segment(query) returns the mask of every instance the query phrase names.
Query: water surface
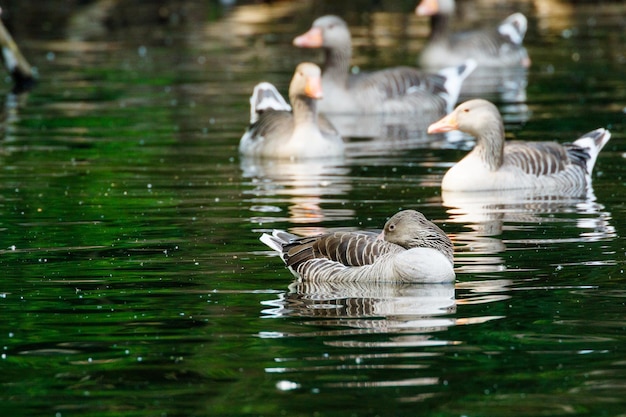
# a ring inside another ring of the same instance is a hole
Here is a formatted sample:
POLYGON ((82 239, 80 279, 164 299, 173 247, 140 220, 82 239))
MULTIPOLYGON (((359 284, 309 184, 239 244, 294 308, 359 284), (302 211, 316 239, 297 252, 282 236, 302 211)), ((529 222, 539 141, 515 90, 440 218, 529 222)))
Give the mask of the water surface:
MULTIPOLYGON (((492 22, 518 9, 530 16, 527 44, 533 64, 514 93, 484 90, 502 111, 510 139, 570 141, 597 127, 608 127, 614 135, 596 163, 593 191, 579 198, 519 194, 458 195, 440 192, 441 176, 474 145, 471 137, 459 135, 428 137, 418 123, 395 120, 347 122, 366 131, 352 134, 345 159, 297 163, 240 160, 236 147, 249 117, 248 98, 257 81, 271 81, 284 93, 298 61, 320 59, 319 53, 293 49, 290 39, 306 30, 314 17, 331 12, 345 16, 353 29, 356 65, 363 69, 413 64, 426 37, 426 21, 411 15, 413 4, 389 5, 362 1, 338 6, 333 2, 285 2, 233 5, 182 3, 178 6, 78 4, 71 8, 22 4, 7 22, 41 79, 30 94, 12 97, 8 80, 5 86, 0 153, 0 262, 4 276, 0 290, 1 406, 6 416, 169 416, 250 415, 623 416, 626 405, 624 230, 626 67, 626 7, 622 1, 593 4, 518 1, 507 4, 476 1, 460 25, 472 25, 477 15, 492 22), (455 245, 457 280, 453 285, 311 284, 297 282, 257 239, 261 233, 276 227, 305 235, 333 229, 377 229, 398 209, 418 209, 450 233, 455 245)), ((477 94, 469 88, 463 98, 477 94)))

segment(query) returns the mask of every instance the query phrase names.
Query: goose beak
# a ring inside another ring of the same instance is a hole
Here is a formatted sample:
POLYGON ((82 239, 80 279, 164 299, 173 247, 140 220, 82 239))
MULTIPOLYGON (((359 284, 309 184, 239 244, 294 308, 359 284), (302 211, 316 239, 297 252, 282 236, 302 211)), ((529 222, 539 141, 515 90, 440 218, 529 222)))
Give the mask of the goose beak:
POLYGON ((322 30, 319 28, 311 28, 309 31, 297 37, 293 41, 293 45, 297 47, 312 48, 319 48, 323 46, 323 39, 322 30))
POLYGON ((306 96, 311 98, 318 99, 322 99, 323 97, 322 86, 321 81, 321 77, 309 77, 306 82, 304 92, 306 96))
POLYGON ((439 6, 437 0, 422 0, 416 8, 414 13, 419 16, 431 16, 437 14, 439 10, 439 6))
POLYGON ((440 120, 430 125, 427 130, 428 134, 448 132, 453 130, 457 130, 459 126, 456 119, 453 114, 449 114, 440 120))
POLYGON ((381 241, 383 241, 385 238, 384 230, 377 236, 376 240, 381 241))

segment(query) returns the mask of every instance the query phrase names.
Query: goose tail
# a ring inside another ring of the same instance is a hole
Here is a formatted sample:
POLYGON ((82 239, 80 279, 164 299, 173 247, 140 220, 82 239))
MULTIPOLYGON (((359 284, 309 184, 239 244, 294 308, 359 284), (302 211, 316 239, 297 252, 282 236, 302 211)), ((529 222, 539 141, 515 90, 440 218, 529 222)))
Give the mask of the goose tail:
POLYGON ((271 235, 265 233, 260 237, 260 241, 272 249, 282 255, 284 246, 292 242, 297 236, 281 230, 273 230, 271 235))
POLYGON ((252 95, 250 98, 250 124, 255 123, 258 119, 260 114, 267 110, 286 111, 291 111, 291 107, 278 91, 275 86, 268 82, 263 82, 256 85, 252 95))
POLYGON ((448 112, 452 111, 458 100, 464 80, 474 71, 477 66, 476 60, 469 58, 461 65, 454 67, 446 67, 437 73, 445 78, 444 87, 447 92, 446 103, 448 112))
POLYGON ((589 157, 586 163, 586 170, 588 175, 591 175, 598 155, 602 149, 610 139, 611 135, 610 131, 604 128, 600 128, 585 134, 575 141, 574 144, 579 147, 585 149, 589 157))
POLYGON ((503 36, 507 38, 512 43, 518 46, 521 46, 527 30, 527 18, 521 13, 514 13, 505 19, 498 27, 498 32, 503 36))

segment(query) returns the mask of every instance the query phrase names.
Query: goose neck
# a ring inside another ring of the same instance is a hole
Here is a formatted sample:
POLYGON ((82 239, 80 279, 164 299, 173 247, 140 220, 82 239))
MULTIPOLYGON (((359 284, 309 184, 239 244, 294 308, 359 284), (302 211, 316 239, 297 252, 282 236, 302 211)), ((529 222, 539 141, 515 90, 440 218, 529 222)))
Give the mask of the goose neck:
POLYGON ((429 37, 429 40, 442 39, 447 36, 448 32, 450 17, 448 14, 438 13, 430 17, 430 25, 431 29, 429 37))
POLYGON ((504 128, 502 123, 494 124, 494 125, 487 129, 483 130, 480 134, 476 135, 476 146, 474 151, 477 153, 485 165, 492 171, 499 169, 503 162, 504 140, 504 128))
POLYGON ((309 123, 315 123, 317 120, 317 104, 316 100, 306 96, 298 95, 291 98, 291 102, 293 110, 294 125, 298 126, 309 123))
POLYGON ((339 82, 347 82, 351 57, 351 48, 349 44, 347 47, 339 48, 329 48, 325 49, 325 60, 323 72, 324 78, 330 78, 339 82))

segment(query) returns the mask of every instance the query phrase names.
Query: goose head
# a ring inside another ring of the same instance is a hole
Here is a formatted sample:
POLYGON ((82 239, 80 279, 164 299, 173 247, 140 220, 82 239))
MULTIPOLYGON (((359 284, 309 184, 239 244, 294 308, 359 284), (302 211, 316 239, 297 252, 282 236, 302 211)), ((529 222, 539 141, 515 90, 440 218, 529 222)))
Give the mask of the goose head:
POLYGON ((459 105, 449 114, 440 120, 428 126, 428 134, 448 132, 454 130, 459 130, 469 134, 479 139, 491 132, 496 132, 503 137, 503 124, 501 116, 496 106, 487 100, 479 99, 473 99, 465 102, 459 105))
POLYGON ((455 0, 422 0, 418 5, 415 10, 415 14, 419 16, 432 16, 437 14, 452 15, 455 10, 455 0))
POLYGON ((452 244, 449 238, 440 228, 430 221, 420 212, 413 210, 404 210, 391 217, 386 223, 383 230, 378 238, 398 245, 407 249, 419 247, 429 247, 437 249, 441 251, 451 258, 453 250, 452 244))
POLYGON ((314 48, 337 49, 345 48, 351 46, 351 36, 346 22, 338 16, 330 15, 326 15, 315 20, 312 25, 311 29, 305 33, 295 38, 293 41, 294 46, 308 48, 314 48))
POLYGON ((297 66, 293 77, 289 87, 289 94, 290 98, 295 98, 301 96, 307 97, 313 99, 321 99, 323 96, 322 92, 321 73, 320 67, 312 63, 304 62, 297 66))

